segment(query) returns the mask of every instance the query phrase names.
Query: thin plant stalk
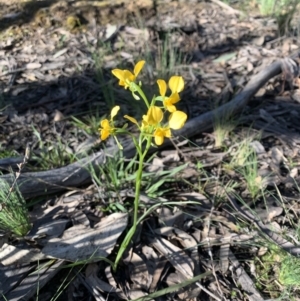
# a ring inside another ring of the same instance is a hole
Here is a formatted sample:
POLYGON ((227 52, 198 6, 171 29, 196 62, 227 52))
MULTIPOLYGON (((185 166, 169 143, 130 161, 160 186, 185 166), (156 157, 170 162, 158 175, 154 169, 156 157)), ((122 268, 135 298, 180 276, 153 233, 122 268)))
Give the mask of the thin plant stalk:
POLYGON ((138 140, 125 128, 115 128, 114 119, 120 109, 120 106, 113 107, 110 115, 110 119, 105 119, 100 122, 100 138, 104 140, 113 135, 120 149, 122 149, 122 145, 118 141, 116 137, 118 133, 123 133, 130 135, 135 145, 139 158, 138 170, 136 176, 133 223, 130 229, 126 235, 118 251, 113 268, 115 271, 123 254, 130 243, 132 238, 135 233, 138 223, 138 213, 144 162, 153 138, 156 144, 160 145, 164 142, 164 138, 171 138, 171 129, 177 130, 183 127, 187 118, 187 114, 176 109, 175 104, 180 100, 179 93, 184 89, 184 81, 182 77, 178 76, 172 76, 167 84, 164 80, 160 79, 157 80, 160 96, 152 98, 150 103, 141 88, 141 81, 137 85, 135 81, 137 77, 144 65, 146 61, 139 61, 135 66, 133 71, 117 69, 112 70, 113 75, 119 79, 119 84, 125 88, 130 90, 134 99, 139 100, 142 98, 148 109, 146 115, 143 115, 143 119, 141 123, 131 116, 125 115, 124 117, 137 126, 140 133, 138 140), (168 122, 164 122, 165 114, 169 115, 168 122), (166 96, 167 88, 172 92, 170 96, 166 96), (156 105, 156 102, 160 102, 162 105, 156 105))
POLYGON ((140 196, 141 192, 141 188, 143 169, 145 158, 149 150, 151 145, 151 141, 152 137, 151 136, 147 136, 146 146, 144 152, 142 152, 142 145, 143 137, 141 137, 145 135, 140 135, 139 143, 138 145, 135 138, 132 138, 134 142, 139 155, 139 161, 136 179, 135 192, 134 206, 133 219, 133 224, 132 226, 126 235, 118 251, 115 262, 113 268, 115 271, 121 258, 136 231, 136 230, 138 223, 138 213, 140 196))

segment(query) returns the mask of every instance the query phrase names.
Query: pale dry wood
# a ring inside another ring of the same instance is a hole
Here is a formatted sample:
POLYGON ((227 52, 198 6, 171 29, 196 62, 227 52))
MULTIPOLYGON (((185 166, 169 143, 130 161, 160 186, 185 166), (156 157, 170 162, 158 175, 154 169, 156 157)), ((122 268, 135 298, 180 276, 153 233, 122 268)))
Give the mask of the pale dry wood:
POLYGON ((159 252, 161 255, 165 256, 168 260, 173 266, 184 278, 185 279, 190 279, 194 277, 194 263, 190 257, 181 249, 168 241, 165 239, 161 237, 157 238, 155 238, 151 239, 151 244, 155 250, 159 252))
MULTIPOLYGON (((1 266, 0 273, 0 292, 5 296, 9 293, 12 288, 15 287, 16 283, 18 283, 29 273, 35 270, 36 266, 34 265, 24 264, 22 265, 12 265, 8 267, 5 267, 1 266)), ((1 296, 0 301, 4 300, 1 296)))
MULTIPOLYGON (((53 263, 54 264, 46 265, 43 262, 43 267, 36 265, 36 268, 39 268, 39 271, 31 274, 24 278, 21 283, 19 283, 17 287, 12 291, 5 295, 5 299, 0 299, 1 301, 4 300, 16 301, 21 300, 27 300, 34 296, 41 287, 42 287, 52 278, 59 272, 60 268, 65 262, 62 260, 58 260, 53 263)), ((15 267, 12 269, 17 270, 15 267)))
POLYGON ((23 246, 19 248, 9 244, 5 243, 0 250, 0 260, 2 265, 5 266, 11 266, 15 264, 21 264, 33 262, 37 262, 43 259, 45 259, 45 256, 38 251, 40 250, 32 249, 31 247, 27 246, 23 246))
MULTIPOLYGON (((97 170, 97 166, 105 164, 105 154, 116 154, 118 150, 116 145, 104 151, 100 151, 90 156, 68 166, 52 170, 40 172, 32 172, 22 174, 17 181, 20 191, 26 198, 40 196, 59 192, 86 184, 91 183, 91 177, 87 167, 91 166, 97 170)), ((214 120, 217 116, 221 119, 228 118, 233 115, 239 114, 261 87, 262 87, 273 77, 281 73, 282 63, 278 60, 265 69, 253 76, 249 83, 245 87, 244 89, 229 102, 212 111, 203 114, 188 121, 182 129, 174 132, 174 136, 189 138, 212 128, 214 120)), ((135 154, 135 148, 132 142, 125 143, 123 152, 125 158, 132 158, 135 154)), ((4 180, 11 184, 13 183, 13 175, 9 174, 0 177, 0 180, 4 180)), ((170 145, 171 141, 166 141, 163 147, 170 145)), ((152 152, 160 148, 151 149, 152 152)))
POLYGON ((237 277, 237 281, 241 286, 247 295, 250 301, 262 301, 264 300, 260 293, 259 293, 255 287, 255 285, 240 263, 230 249, 229 250, 229 258, 232 264, 235 269, 234 271, 237 277))
POLYGON ((63 237, 57 238, 50 238, 42 250, 34 249, 31 247, 17 247, 5 243, 0 250, 0 261, 3 266, 11 266, 15 264, 21 264, 40 261, 46 259, 60 259, 74 262, 78 260, 90 260, 91 262, 95 262, 102 258, 107 257, 113 249, 118 238, 127 226, 127 213, 113 213, 105 218, 93 228, 91 229, 82 225, 76 225, 64 231, 63 237))
POLYGON ((88 260, 91 262, 96 262, 108 256, 114 247, 118 238, 127 226, 127 213, 114 213, 104 218, 92 229, 82 229, 81 231, 77 229, 76 225, 65 231, 62 238, 58 238, 50 239, 47 244, 42 250, 42 254, 49 258, 61 259, 73 262, 81 260, 88 260))

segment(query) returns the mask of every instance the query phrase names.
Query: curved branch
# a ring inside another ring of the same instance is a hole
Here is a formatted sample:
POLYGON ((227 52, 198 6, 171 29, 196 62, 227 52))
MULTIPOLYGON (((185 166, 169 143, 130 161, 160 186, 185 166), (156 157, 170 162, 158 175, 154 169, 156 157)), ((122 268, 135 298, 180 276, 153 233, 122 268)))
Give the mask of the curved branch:
POLYGON ((270 79, 281 73, 281 60, 275 62, 271 65, 257 74, 253 76, 249 82, 240 93, 235 96, 231 101, 219 107, 214 110, 210 111, 190 120, 190 121, 185 124, 184 128, 178 131, 176 131, 176 135, 188 137, 191 137, 212 128, 216 115, 220 119, 227 118, 240 112, 241 112, 251 99, 257 92, 260 88, 264 86, 270 79))

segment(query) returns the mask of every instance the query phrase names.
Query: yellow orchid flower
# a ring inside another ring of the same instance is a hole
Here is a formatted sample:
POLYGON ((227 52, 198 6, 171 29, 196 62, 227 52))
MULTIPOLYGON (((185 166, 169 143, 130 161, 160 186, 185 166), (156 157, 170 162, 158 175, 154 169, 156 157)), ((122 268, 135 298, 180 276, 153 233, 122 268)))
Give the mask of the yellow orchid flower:
POLYGON ((179 94, 184 88, 184 81, 182 77, 180 76, 172 76, 169 81, 168 85, 172 93, 169 97, 166 97, 167 85, 165 81, 160 79, 156 81, 159 87, 160 94, 163 98, 163 103, 165 108, 171 113, 175 112, 177 108, 173 105, 178 102, 179 102, 180 98, 179 94))
POLYGON ((154 136, 155 144, 158 145, 162 145, 164 141, 164 137, 170 138, 171 136, 171 132, 170 128, 160 128, 160 127, 156 129, 153 134, 154 136))
POLYGON ((147 113, 148 114, 143 116, 143 120, 144 124, 151 125, 156 125, 160 123, 162 121, 163 117, 163 113, 162 109, 156 106, 150 106, 150 107, 147 112, 147 113))
POLYGON ((141 60, 143 61, 140 61, 135 65, 133 73, 131 71, 127 70, 116 69, 112 70, 113 75, 119 79, 119 84, 120 86, 124 86, 126 90, 130 86, 131 82, 134 82, 142 69, 145 63, 145 61, 141 60))
MULTIPOLYGON (((143 115, 143 118, 141 124, 141 129, 144 130, 149 126, 154 126, 158 124, 162 121, 163 117, 163 112, 161 108, 155 106, 151 106, 148 110, 146 115, 143 115)), ((140 127, 138 121, 134 118, 128 115, 126 115, 123 117, 127 119, 131 122, 135 124, 139 127, 140 127)))
POLYGON ((114 130, 113 119, 117 114, 120 109, 120 106, 115 106, 111 111, 111 115, 110 120, 106 119, 102 120, 100 124, 100 128, 101 140, 106 140, 110 135, 114 133, 114 130))
POLYGON ((169 118, 169 127, 172 129, 176 130, 181 129, 184 125, 187 119, 187 114, 181 111, 176 111, 172 113, 169 118))

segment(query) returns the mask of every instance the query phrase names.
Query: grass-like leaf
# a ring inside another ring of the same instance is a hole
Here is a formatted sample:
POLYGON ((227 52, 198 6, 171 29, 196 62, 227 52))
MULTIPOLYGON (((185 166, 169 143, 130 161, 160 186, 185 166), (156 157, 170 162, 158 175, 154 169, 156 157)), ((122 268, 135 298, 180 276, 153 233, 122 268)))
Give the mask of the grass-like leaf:
POLYGON ((8 183, 4 181, 0 181, 0 229, 5 232, 9 232, 21 237, 26 235, 31 228, 31 226, 29 218, 25 200, 20 193, 16 185, 12 191, 8 183))
POLYGON ((134 301, 145 301, 152 300, 161 296, 163 296, 169 293, 174 292, 182 288, 200 280, 212 274, 211 272, 206 272, 197 276, 187 280, 179 284, 173 285, 166 288, 153 293, 143 297, 133 300, 134 301))

